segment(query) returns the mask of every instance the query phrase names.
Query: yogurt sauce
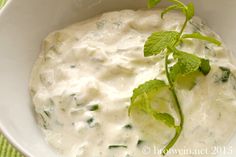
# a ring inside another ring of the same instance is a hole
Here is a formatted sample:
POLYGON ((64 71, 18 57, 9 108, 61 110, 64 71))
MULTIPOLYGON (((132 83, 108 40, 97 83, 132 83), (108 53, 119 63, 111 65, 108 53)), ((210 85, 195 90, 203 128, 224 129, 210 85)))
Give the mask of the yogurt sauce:
MULTIPOLYGON (((46 137, 47 141, 65 157, 147 157, 160 156, 156 150, 165 146, 174 132, 149 118, 141 115, 138 122, 143 124, 144 128, 138 126, 128 115, 128 108, 133 89, 148 80, 164 78, 163 56, 144 58, 143 53, 143 45, 148 36, 154 31, 169 30, 179 30, 185 19, 179 12, 169 13, 163 21, 160 17, 160 10, 139 11, 123 10, 103 14, 99 16, 73 25, 61 30, 52 33, 44 40, 42 51, 33 69, 30 85, 31 94, 38 121, 46 137), (150 152, 144 152, 147 147, 150 152)), ((201 41, 188 39, 181 45, 179 49, 210 59, 212 68, 207 77, 200 77, 192 90, 178 90, 185 118, 184 130, 174 148, 191 150, 205 148, 212 150, 214 146, 220 146, 228 141, 234 133, 236 124, 236 80, 235 76, 236 68, 230 58, 230 54, 224 45, 220 47, 201 41), (223 66, 230 69, 232 73, 226 81, 223 80, 225 72, 219 68, 223 66)), ((203 24, 199 18, 195 17, 188 26, 185 33, 199 32, 220 39, 216 34, 203 24)), ((179 156, 170 153, 170 157, 179 156)), ((185 156, 179 152, 180 156, 185 156)), ((186 156, 196 156, 190 154, 186 156)))

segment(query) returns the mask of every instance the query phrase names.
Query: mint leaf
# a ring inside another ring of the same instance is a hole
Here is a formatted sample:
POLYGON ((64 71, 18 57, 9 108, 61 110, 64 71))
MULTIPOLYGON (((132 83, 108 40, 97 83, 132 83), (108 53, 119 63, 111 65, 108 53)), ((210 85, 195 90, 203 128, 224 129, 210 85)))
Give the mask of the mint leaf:
POLYGON ((186 9, 186 5, 180 1, 178 0, 169 0, 169 1, 174 3, 180 7, 184 9, 185 7, 186 9))
POLYGON ((178 40, 179 34, 179 33, 175 31, 166 31, 162 32, 156 32, 151 35, 147 40, 144 46, 144 55, 145 57, 159 54, 160 53, 168 47, 172 47, 176 42, 178 40))
POLYGON ((188 20, 192 19, 195 13, 195 9, 193 3, 189 3, 187 6, 186 14, 187 12, 186 16, 188 20))
POLYGON ((151 92, 155 92, 165 87, 168 87, 164 81, 160 80, 151 80, 149 81, 148 81, 141 85, 137 88, 133 90, 133 96, 131 98, 131 104, 133 104, 137 97, 144 94, 145 93, 147 94, 151 92))
POLYGON ((177 4, 168 7, 161 13, 161 17, 163 20, 164 15, 169 12, 173 10, 179 9, 185 14, 187 19, 189 20, 192 19, 193 15, 194 17, 194 8, 193 3, 189 3, 186 7, 183 3, 181 3, 178 1, 172 1, 177 4))
POLYGON ((186 75, 184 74, 188 74, 195 71, 200 67, 201 63, 201 59, 195 55, 191 54, 181 51, 178 51, 178 50, 174 52, 174 58, 178 60, 177 64, 179 64, 179 67, 181 71, 181 74, 186 75))
POLYGON ((137 88, 133 90, 133 96, 131 98, 131 104, 129 108, 129 116, 131 113, 132 109, 136 109, 135 108, 143 111, 148 114, 150 114, 152 113, 152 109, 150 104, 150 100, 149 96, 153 94, 157 94, 161 89, 168 87, 165 83, 164 81, 160 80, 153 80, 146 82, 143 84, 142 84, 137 88))
POLYGON ((175 121, 173 117, 174 116, 169 115, 171 114, 165 113, 161 113, 153 112, 152 116, 157 120, 159 120, 166 124, 167 126, 171 127, 175 127, 175 121))
POLYGON ((206 76, 210 71, 211 70, 210 61, 206 59, 201 59, 201 64, 199 68, 200 72, 201 72, 206 76))
POLYGON ((202 73, 199 71, 195 71, 197 72, 193 72, 189 74, 183 76, 181 75, 178 76, 175 82, 176 87, 180 89, 192 90, 195 86, 197 84, 196 79, 197 78, 202 76, 202 73))
POLYGON ((170 127, 175 127, 175 121, 173 117, 170 114, 166 113, 159 113, 155 110, 152 108, 151 103, 152 99, 158 95, 162 90, 166 90, 166 88, 169 92, 169 87, 164 81, 160 80, 151 80, 141 85, 133 91, 133 95, 131 98, 131 104, 129 108, 129 115, 134 111, 137 109, 142 111, 149 115, 155 119, 160 121, 170 127))
POLYGON ((177 63, 175 65, 170 68, 170 76, 173 82, 175 81, 178 75, 185 75, 189 74, 198 70, 201 64, 201 59, 198 57, 192 54, 187 53, 182 51, 180 51, 176 49, 174 49, 174 59, 178 60, 177 61, 177 63))
POLYGON ((217 45, 218 46, 222 45, 221 44, 221 42, 212 37, 205 36, 199 33, 195 33, 191 34, 185 34, 180 38, 183 39, 192 38, 206 41, 217 45))
POLYGON ((172 8, 169 8, 169 7, 165 10, 168 10, 167 12, 171 11, 169 10, 179 9, 186 15, 187 20, 193 19, 192 18, 194 15, 194 9, 195 11, 193 3, 189 3, 187 6, 183 3, 178 0, 169 0, 169 1, 174 3, 176 5, 170 7, 172 8), (175 6, 177 7, 174 7, 175 6))
POLYGON ((148 0, 148 8, 152 8, 156 6, 157 4, 161 2, 161 0, 148 0))
MULTIPOLYGON (((164 15, 173 10, 180 9, 178 5, 173 5, 168 7, 161 13, 161 17, 163 20, 164 16, 164 15)), ((182 9, 182 8, 181 7, 181 9, 182 9)))
POLYGON ((177 0, 169 0, 169 1, 174 3, 179 7, 177 8, 181 9, 184 14, 187 15, 187 6, 183 3, 177 0))
MULTIPOLYGON (((210 65, 209 60, 198 57, 196 55, 181 51, 177 50, 178 49, 173 49, 174 53, 174 59, 178 60, 176 61, 178 62, 171 67, 170 68, 170 76, 172 81, 175 82, 178 76, 184 76, 191 77, 191 75, 195 72, 200 71, 203 75, 207 75, 210 71, 211 69, 210 65)), ((193 80, 192 77, 191 80, 193 80)))
POLYGON ((180 64, 177 63, 171 67, 170 68, 170 77, 172 82, 175 82, 177 78, 181 73, 182 75, 182 72, 180 64))

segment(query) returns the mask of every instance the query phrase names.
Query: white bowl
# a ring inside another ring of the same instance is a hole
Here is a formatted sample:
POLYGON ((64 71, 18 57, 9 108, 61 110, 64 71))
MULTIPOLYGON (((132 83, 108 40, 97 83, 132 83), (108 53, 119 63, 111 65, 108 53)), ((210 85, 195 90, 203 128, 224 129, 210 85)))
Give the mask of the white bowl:
MULTIPOLYGON (((123 9, 131 9, 144 8, 146 5, 146 0, 59 0, 9 0, 8 4, 0 13, 0 73, 0 129, 15 146, 27 156, 34 157, 54 157, 58 156, 46 143, 35 121, 33 109, 30 99, 28 89, 28 85, 31 69, 40 51, 41 40, 51 31, 62 28, 65 26, 101 13, 107 11, 123 9)), ((211 28, 221 35, 228 47, 236 54, 236 23, 235 19, 236 9, 236 0, 193 0, 196 6, 197 14, 204 19, 211 28)), ((236 148, 236 138, 229 144, 236 148)), ((227 156, 236 156, 232 154, 227 156)))

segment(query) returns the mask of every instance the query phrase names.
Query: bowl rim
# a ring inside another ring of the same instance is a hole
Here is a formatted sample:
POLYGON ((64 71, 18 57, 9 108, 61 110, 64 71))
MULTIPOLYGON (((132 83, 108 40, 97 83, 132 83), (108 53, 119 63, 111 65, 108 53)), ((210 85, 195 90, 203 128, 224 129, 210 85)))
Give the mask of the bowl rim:
MULTIPOLYGON (((22 147, 10 134, 7 130, 7 128, 6 130, 4 126, 0 121, 0 132, 10 145, 12 145, 17 152, 18 152, 25 157, 34 157, 28 153, 27 150, 22 147)), ((0 9, 0 17, 1 15, 4 11, 5 10, 6 10, 12 1, 13 0, 6 0, 6 1, 3 7, 1 8, 0 9)))
MULTIPOLYGON (((28 150, 27 152, 27 148, 22 146, 21 143, 20 145, 18 141, 17 143, 17 140, 12 136, 11 135, 1 122, 0 120, 0 134, 2 134, 5 139, 6 139, 8 143, 14 147, 14 150, 15 148, 17 152, 18 152, 25 157, 33 157, 33 156, 28 150)), ((0 17, 3 13, 9 6, 13 1, 14 0, 7 0, 5 4, 1 9, 0 7, 0 17)), ((233 55, 233 53, 229 53, 232 55, 233 55)))

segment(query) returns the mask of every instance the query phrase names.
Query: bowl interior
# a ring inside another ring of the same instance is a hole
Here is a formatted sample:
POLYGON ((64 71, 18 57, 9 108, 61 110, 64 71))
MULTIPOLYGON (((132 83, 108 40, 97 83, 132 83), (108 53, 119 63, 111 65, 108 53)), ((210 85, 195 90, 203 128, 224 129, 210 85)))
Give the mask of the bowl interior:
MULTIPOLYGON (((146 0, 59 0, 23 0, 19 1, 15 0, 9 0, 8 4, 0 13, 0 61, 0 70, 1 74, 0 81, 0 129, 10 140, 10 141, 28 156, 35 157, 54 157, 58 156, 46 143, 35 121, 33 109, 30 99, 28 89, 28 85, 31 69, 40 51, 41 41, 50 32, 65 27, 65 26, 107 11, 125 9, 132 9, 145 8, 146 4, 146 0)), ((236 1, 232 0, 228 0, 222 3, 222 0, 192 0, 196 6, 197 14, 206 21, 207 24, 222 36, 227 46, 235 53, 236 45, 234 43, 236 40, 236 25, 235 16, 236 1)), ((231 146, 236 146, 236 140, 232 140, 231 146)))

